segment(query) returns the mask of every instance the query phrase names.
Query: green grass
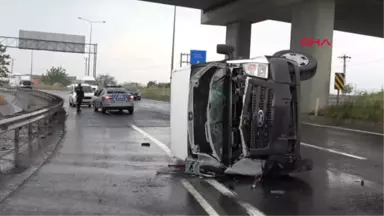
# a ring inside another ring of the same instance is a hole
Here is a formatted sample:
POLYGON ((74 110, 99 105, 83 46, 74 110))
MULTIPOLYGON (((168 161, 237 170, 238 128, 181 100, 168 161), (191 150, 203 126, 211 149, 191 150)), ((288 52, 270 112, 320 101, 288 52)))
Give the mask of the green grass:
POLYGON ((334 119, 342 119, 359 120, 375 122, 383 122, 384 115, 383 117, 384 110, 383 106, 384 102, 384 97, 383 92, 375 93, 369 93, 363 92, 356 96, 354 100, 344 102, 338 106, 334 105, 335 106, 330 106, 326 108, 319 111, 319 115, 322 116, 334 119))
MULTIPOLYGON (((170 101, 170 88, 165 88, 153 87, 149 88, 143 87, 137 87, 140 89, 143 98, 156 100, 165 101, 170 101)), ((67 88, 65 87, 56 86, 46 85, 40 85, 35 87, 37 89, 50 90, 63 91, 67 91, 67 88)))
POLYGON ((143 98, 148 99, 158 100, 163 101, 170 101, 170 88, 162 88, 156 87, 152 87, 150 88, 139 88, 141 92, 143 98))
POLYGON ((35 89, 49 90, 62 91, 68 91, 67 87, 58 86, 52 85, 37 85, 39 86, 34 86, 35 89))

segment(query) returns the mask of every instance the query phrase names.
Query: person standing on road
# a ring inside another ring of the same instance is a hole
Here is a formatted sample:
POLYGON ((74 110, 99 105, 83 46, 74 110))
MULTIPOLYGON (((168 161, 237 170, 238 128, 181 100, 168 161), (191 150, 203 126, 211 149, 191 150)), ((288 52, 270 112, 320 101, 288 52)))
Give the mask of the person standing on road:
POLYGON ((80 83, 79 83, 77 87, 75 89, 76 95, 76 99, 77 111, 81 111, 80 109, 84 95, 84 91, 83 88, 80 83))

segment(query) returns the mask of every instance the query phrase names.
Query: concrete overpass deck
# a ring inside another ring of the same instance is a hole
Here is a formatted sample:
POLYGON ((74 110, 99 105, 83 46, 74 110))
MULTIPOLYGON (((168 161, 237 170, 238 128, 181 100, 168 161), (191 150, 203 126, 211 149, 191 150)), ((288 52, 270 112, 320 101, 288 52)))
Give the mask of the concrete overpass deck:
POLYGON ((182 0, 144 0, 144 1, 175 5, 200 9, 202 10, 201 20, 202 24, 219 25, 224 25, 227 27, 226 34, 226 43, 235 47, 234 58, 250 58, 251 29, 252 23, 267 20, 274 20, 287 22, 291 22, 291 40, 290 49, 294 51, 306 53, 313 56, 318 61, 317 74, 310 80, 301 82, 301 111, 307 113, 328 105, 329 90, 331 73, 332 53, 332 46, 303 46, 301 42, 303 38, 308 38, 321 41, 326 40, 333 42, 333 31, 337 30, 378 37, 383 37, 383 0, 368 0, 364 1, 358 0, 220 0, 196 0, 192 1, 182 0))

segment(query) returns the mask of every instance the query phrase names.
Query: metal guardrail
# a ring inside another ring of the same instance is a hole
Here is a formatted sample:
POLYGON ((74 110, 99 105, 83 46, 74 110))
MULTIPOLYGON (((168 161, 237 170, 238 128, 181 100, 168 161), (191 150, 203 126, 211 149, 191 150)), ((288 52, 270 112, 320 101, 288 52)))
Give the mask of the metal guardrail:
POLYGON ((63 106, 64 100, 60 97, 38 90, 15 88, 0 88, 1 92, 13 93, 18 92, 24 92, 29 95, 41 98, 48 101, 48 105, 38 110, 18 115, 0 120, 0 136, 14 130, 14 135, 10 138, 13 140, 13 147, 4 151, 0 151, 0 159, 3 159, 13 151, 14 152, 13 157, 14 167, 19 168, 21 164, 21 148, 27 145, 29 158, 30 160, 34 150, 34 144, 36 140, 40 149, 40 140, 51 134, 57 124, 63 124, 65 118, 61 118, 63 113, 65 117, 65 112, 63 112, 63 106), (21 145, 20 142, 20 132, 27 127, 27 144, 21 145), (34 126, 36 129, 36 133, 33 133, 34 126))

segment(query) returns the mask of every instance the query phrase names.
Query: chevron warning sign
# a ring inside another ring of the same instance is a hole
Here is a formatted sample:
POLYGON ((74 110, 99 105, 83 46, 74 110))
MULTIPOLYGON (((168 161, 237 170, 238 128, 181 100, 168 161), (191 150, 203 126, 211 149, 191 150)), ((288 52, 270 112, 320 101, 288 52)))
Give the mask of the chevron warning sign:
POLYGON ((343 73, 335 73, 335 77, 334 88, 336 90, 344 90, 345 80, 345 74, 343 73))

